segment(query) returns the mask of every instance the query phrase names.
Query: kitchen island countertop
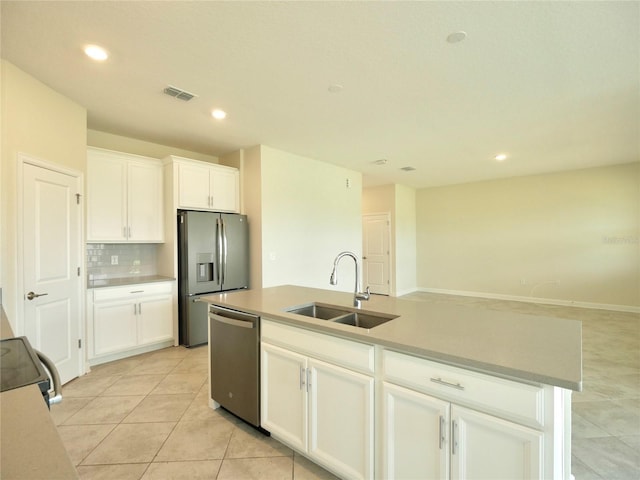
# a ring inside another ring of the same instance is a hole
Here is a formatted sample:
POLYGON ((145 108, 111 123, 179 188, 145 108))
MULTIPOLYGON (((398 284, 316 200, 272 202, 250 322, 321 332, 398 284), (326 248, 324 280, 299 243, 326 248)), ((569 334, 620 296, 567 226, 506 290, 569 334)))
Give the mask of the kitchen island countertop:
POLYGON ((201 301, 254 314, 292 325, 371 344, 480 372, 520 381, 547 384, 577 391, 582 390, 582 326, 580 321, 489 310, 475 307, 419 302, 383 296, 372 295, 370 300, 362 302, 361 311, 397 315, 395 319, 368 330, 303 316, 287 312, 291 307, 317 302, 352 309, 353 293, 294 286, 281 286, 269 288, 212 294, 202 297, 201 301))
MULTIPOLYGON (((0 393, 0 476, 3 480, 68 479, 78 479, 78 474, 64 446, 38 386, 33 384, 0 393)), ((0 337, 5 338, 13 338, 13 332, 3 309, 1 309, 0 327, 0 337)))

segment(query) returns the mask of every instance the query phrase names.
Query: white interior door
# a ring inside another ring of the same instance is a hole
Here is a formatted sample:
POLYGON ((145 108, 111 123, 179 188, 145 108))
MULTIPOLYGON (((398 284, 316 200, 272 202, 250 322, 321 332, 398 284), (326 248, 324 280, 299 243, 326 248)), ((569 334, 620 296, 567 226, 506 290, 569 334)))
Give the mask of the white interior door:
POLYGON ((390 295, 390 222, 388 214, 368 214, 363 216, 363 287, 369 286, 372 293, 390 295))
POLYGON ((23 277, 24 299, 23 307, 24 333, 35 348, 54 361, 63 384, 81 374, 81 360, 79 340, 81 336, 81 285, 80 268, 82 255, 80 230, 81 222, 81 210, 77 195, 80 191, 80 178, 23 162, 23 209, 22 214, 23 236, 23 277))

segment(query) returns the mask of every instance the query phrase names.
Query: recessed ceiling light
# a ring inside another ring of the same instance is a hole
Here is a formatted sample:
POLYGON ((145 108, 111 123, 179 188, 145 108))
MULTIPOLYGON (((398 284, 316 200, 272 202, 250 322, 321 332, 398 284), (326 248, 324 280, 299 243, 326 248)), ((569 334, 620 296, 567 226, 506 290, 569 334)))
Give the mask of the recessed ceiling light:
POLYGON ((388 160, 386 158, 382 158, 374 161, 372 163, 376 165, 384 165, 386 164, 388 160))
POLYGON ((459 32, 454 32, 448 35, 446 39, 448 43, 458 43, 464 41, 467 37, 467 33, 463 31, 457 31, 459 32))
POLYGON ((507 155, 505 154, 499 154, 494 157, 495 160, 500 162, 505 160, 507 159, 507 155))
POLYGON ((404 166, 406 167, 402 167, 399 169, 407 172, 411 171, 415 171, 416 169, 415 167, 409 166, 404 166))
POLYGON ((344 87, 342 85, 338 84, 333 84, 328 87, 328 91, 331 93, 338 93, 342 91, 344 87))
POLYGON ((87 45, 84 49, 85 54, 94 60, 99 61, 105 61, 108 57, 108 52, 103 48, 99 46, 95 45, 87 45))
POLYGON ((227 115, 225 111, 218 109, 214 109, 212 112, 212 116, 217 119, 220 120, 224 119, 226 116, 227 115))

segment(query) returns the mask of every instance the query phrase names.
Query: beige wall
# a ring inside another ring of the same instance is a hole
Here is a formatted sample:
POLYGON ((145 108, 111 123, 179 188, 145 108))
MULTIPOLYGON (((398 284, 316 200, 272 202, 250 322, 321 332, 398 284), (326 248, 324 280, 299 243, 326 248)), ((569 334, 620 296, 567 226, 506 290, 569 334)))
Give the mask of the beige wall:
POLYGON ((416 290, 416 193, 413 188, 401 185, 389 185, 363 188, 363 214, 389 213, 391 221, 390 260, 390 269, 391 295, 398 296, 412 292, 416 290))
POLYGON ((640 163, 622 165, 426 189, 417 191, 417 232, 418 286, 427 289, 555 300, 578 303, 640 307, 640 277, 639 273, 640 163))
POLYGON ((162 159, 170 155, 179 156, 214 163, 219 163, 218 157, 155 143, 95 130, 87 130, 87 135, 86 144, 90 146, 108 149, 116 151, 130 153, 155 158, 162 159))
MULTIPOLYGON (((353 265, 346 260, 340 265, 338 286, 333 287, 328 284, 334 257, 343 250, 350 250, 360 256, 362 248, 361 215, 361 202, 362 182, 360 173, 261 145, 260 150, 261 186, 261 229, 262 285, 266 287, 284 284, 290 284, 346 291, 353 291, 355 279, 353 265), (347 188, 347 178, 351 183, 351 187, 347 188)), ((250 197, 255 194, 249 190, 245 196, 250 197)))
POLYGON ((396 207, 395 214, 395 294, 399 296, 415 291, 417 287, 416 244, 416 192, 413 188, 401 185, 396 185, 395 192, 395 203, 396 207))
POLYGON ((3 305, 11 322, 15 320, 19 298, 18 285, 16 232, 17 228, 17 174, 16 169, 18 152, 83 173, 86 165, 86 109, 56 92, 8 62, 1 60, 1 162, 2 166, 1 187, 1 228, 0 257, 1 285, 3 292, 3 305))
POLYGON ((240 177, 242 194, 242 213, 246 214, 248 219, 250 248, 250 288, 262 288, 262 282, 263 261, 262 254, 262 213, 261 146, 256 146, 243 151, 242 159, 240 167, 240 177))

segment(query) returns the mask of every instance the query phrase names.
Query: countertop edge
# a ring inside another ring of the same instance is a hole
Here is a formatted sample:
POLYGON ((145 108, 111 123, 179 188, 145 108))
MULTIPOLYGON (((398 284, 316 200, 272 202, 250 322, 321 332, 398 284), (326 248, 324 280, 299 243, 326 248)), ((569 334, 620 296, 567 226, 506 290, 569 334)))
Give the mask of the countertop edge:
POLYGON ((143 284, 165 282, 171 282, 177 279, 174 277, 169 277, 158 275, 152 275, 154 276, 132 277, 124 277, 109 279, 95 280, 87 282, 87 289, 89 290, 103 288, 134 285, 139 284, 143 284))

